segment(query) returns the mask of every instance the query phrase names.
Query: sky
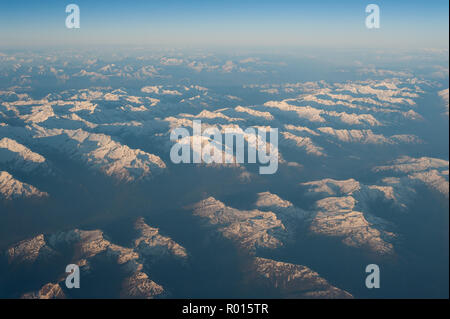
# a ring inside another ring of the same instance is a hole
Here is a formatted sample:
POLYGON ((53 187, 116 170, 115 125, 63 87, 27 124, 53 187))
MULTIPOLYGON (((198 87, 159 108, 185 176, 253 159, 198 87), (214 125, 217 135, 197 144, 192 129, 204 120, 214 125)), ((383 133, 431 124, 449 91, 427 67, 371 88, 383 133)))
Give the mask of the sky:
POLYGON ((447 0, 419 1, 409 0, 383 1, 363 0, 323 1, 280 0, 276 1, 258 0, 229 0, 225 1, 205 0, 139 0, 135 1, 101 0, 48 0, 32 1, 16 0, 12 1, 0 0, 0 48, 23 47, 120 45, 219 46, 279 46, 302 47, 348 48, 449 48, 449 4, 447 0), (71 2, 81 7, 81 29, 66 29, 65 22, 67 15, 65 8, 71 2), (367 29, 365 25, 366 5, 374 3, 380 7, 380 29, 367 29))

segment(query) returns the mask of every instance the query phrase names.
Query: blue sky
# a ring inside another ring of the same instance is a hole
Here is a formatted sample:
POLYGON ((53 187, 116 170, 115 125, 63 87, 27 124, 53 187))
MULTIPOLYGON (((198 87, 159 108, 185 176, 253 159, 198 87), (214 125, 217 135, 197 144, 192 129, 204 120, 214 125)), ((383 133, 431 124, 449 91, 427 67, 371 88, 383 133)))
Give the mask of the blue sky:
POLYGON ((304 1, 230 0, 224 1, 206 0, 143 0, 135 1, 53 0, 28 1, 18 0, 10 1, 0 0, 0 47, 87 45, 161 45, 269 46, 318 47, 343 48, 448 48, 449 25, 448 10, 448 1, 391 1, 356 0, 340 1, 304 1), (78 4, 81 12, 81 28, 76 30, 65 29, 65 6, 70 3, 78 4), (381 28, 376 30, 365 28, 365 6, 370 3, 375 3, 380 6, 381 16, 381 28))

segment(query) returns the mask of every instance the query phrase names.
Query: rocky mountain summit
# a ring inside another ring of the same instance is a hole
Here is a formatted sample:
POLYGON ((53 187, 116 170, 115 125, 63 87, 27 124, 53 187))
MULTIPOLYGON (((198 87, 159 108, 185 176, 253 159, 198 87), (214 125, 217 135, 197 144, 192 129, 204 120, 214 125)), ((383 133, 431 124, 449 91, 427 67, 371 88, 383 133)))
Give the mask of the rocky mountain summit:
MULTIPOLYGON (((178 263, 185 263, 189 257, 184 247, 175 242, 168 237, 161 235, 158 228, 154 228, 148 225, 143 218, 138 218, 135 223, 136 238, 129 247, 122 246, 115 244, 100 230, 81 230, 77 229, 48 235, 41 234, 33 238, 22 241, 9 247, 5 253, 9 265, 16 267, 31 265, 38 263, 50 268, 54 260, 66 256, 67 262, 80 266, 81 276, 86 276, 95 272, 102 271, 102 260, 114 264, 123 275, 120 297, 127 298, 156 298, 168 295, 164 287, 150 279, 152 265, 162 258, 166 261, 178 263)), ((62 298, 70 296, 71 291, 64 287, 64 273, 56 271, 55 281, 43 284, 41 288, 31 292, 24 293, 22 298, 62 298)))

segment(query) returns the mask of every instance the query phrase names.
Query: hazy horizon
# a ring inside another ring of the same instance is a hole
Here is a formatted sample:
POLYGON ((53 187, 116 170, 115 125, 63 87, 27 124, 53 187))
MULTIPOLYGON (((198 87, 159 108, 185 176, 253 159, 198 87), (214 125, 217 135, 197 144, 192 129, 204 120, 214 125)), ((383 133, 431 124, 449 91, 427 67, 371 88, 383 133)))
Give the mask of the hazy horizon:
POLYGON ((65 8, 68 3, 47 0, 38 2, 20 0, 8 3, 3 0, 0 5, 0 45, 6 46, 101 45, 167 45, 171 46, 184 45, 207 46, 211 45, 228 46, 303 46, 339 48, 347 47, 358 48, 448 48, 449 42, 448 14, 449 6, 448 1, 379 1, 375 3, 380 7, 381 28, 368 30, 364 24, 366 15, 365 8, 369 3, 354 0, 341 2, 327 1, 316 2, 283 0, 275 3, 271 1, 182 1, 178 0, 162 1, 135 1, 131 4, 120 1, 77 1, 81 15, 81 29, 66 29, 64 23, 66 17, 65 8))

